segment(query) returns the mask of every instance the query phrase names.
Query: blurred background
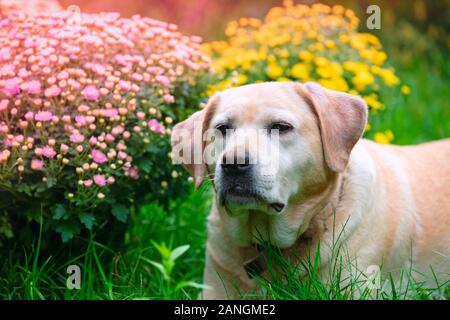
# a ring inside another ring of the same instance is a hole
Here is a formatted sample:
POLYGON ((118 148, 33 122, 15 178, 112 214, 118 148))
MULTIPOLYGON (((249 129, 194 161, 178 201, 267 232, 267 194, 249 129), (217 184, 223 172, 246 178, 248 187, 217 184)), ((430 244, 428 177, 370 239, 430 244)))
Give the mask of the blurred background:
MULTIPOLYGON (((133 0, 126 1, 105 0, 61 0, 60 4, 64 7, 71 5, 78 5, 83 12, 116 11, 127 17, 138 14, 178 24, 181 30, 185 33, 199 35, 208 40, 216 39, 222 35, 224 28, 228 21, 244 17, 263 18, 271 7, 282 4, 280 0, 248 0, 244 1, 230 0, 133 0)), ((401 21, 410 23, 423 32, 434 39, 448 49, 449 44, 448 31, 450 27, 449 10, 449 1, 445 0, 428 1, 418 0, 407 1, 403 0, 389 0, 379 1, 355 0, 333 1, 328 0, 319 2, 330 5, 340 4, 355 11, 360 18, 365 13, 367 6, 377 4, 382 10, 383 27, 389 28, 401 21)), ((320 1, 302 0, 294 3, 312 4, 320 1)))
MULTIPOLYGON (((304 0, 293 3, 310 5, 316 3, 332 5, 338 4, 355 11, 356 16, 360 18, 359 31, 372 33, 379 37, 385 51, 388 55, 388 62, 393 66, 402 82, 412 88, 412 92, 406 101, 409 105, 407 112, 409 116, 405 120, 405 102, 385 97, 389 111, 377 116, 373 124, 379 132, 392 132, 394 139, 387 139, 392 143, 403 144, 416 143, 448 136, 450 132, 450 124, 438 120, 443 119, 450 119, 449 98, 448 88, 450 76, 448 56, 450 48, 450 1, 446 0, 427 1, 423 0, 381 0, 368 1, 364 0, 322 1, 304 0), (381 30, 367 30, 365 18, 369 16, 366 12, 366 8, 374 3, 381 8, 381 30)), ((205 41, 221 40, 225 38, 224 30, 229 22, 244 17, 252 17, 263 19, 270 8, 282 5, 282 0, 248 0, 244 1, 230 0, 188 0, 133 0, 127 1, 105 0, 60 0, 61 7, 78 6, 82 12, 116 11, 127 17, 137 14, 150 17, 177 24, 182 33, 202 36, 205 41)))

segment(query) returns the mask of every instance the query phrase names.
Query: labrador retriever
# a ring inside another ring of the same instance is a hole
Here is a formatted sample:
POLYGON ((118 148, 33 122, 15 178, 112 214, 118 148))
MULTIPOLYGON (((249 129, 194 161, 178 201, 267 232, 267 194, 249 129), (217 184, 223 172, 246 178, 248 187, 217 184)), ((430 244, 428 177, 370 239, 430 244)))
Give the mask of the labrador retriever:
POLYGON ((320 269, 326 277, 337 235, 346 248, 345 252, 358 270, 365 270, 371 266, 381 266, 383 274, 398 274, 400 270, 413 268, 426 281, 431 281, 431 268, 440 281, 449 281, 450 233, 450 139, 413 146, 382 145, 361 138, 366 125, 367 106, 360 97, 327 89, 316 83, 268 82, 237 87, 220 92, 211 98, 205 108, 174 127, 172 134, 172 144, 175 158, 188 169, 198 188, 206 177, 211 179, 214 191, 213 205, 208 220, 208 234, 204 282, 209 287, 202 292, 205 299, 239 298, 239 294, 257 292, 258 288, 247 267, 259 256, 257 243, 268 242, 282 250, 284 256, 314 257, 315 249, 320 242, 320 269))

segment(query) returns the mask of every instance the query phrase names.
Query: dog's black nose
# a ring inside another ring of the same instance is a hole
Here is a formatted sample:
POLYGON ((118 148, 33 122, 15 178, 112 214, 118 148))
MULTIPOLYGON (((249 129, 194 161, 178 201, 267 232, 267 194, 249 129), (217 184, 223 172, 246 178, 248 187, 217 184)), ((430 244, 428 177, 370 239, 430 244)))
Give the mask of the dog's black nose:
POLYGON ((241 155, 235 155, 231 157, 226 155, 223 156, 222 162, 221 166, 225 173, 228 174, 235 175, 242 174, 250 170, 252 166, 250 162, 250 157, 248 153, 247 152, 241 155))

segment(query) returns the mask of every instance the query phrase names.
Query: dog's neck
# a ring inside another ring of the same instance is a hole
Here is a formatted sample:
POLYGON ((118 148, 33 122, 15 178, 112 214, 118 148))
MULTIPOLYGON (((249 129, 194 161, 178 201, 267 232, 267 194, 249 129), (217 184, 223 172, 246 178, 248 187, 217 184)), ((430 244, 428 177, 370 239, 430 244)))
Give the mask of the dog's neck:
MULTIPOLYGON (((288 248, 281 249, 281 254, 289 255, 289 251, 295 251, 295 256, 299 258, 311 255, 311 251, 316 250, 311 246, 327 231, 327 226, 326 221, 330 219, 336 211, 343 196, 345 184, 345 175, 334 174, 327 187, 319 192, 309 199, 308 205, 303 204, 302 213, 304 216, 311 217, 307 224, 306 229, 303 225, 298 228, 299 236, 293 245, 288 248), (327 199, 323 203, 321 199, 327 199)), ((249 278, 253 278, 262 274, 267 269, 266 265, 267 259, 265 249, 255 243, 254 247, 255 255, 244 262, 243 266, 249 278)), ((298 211, 298 207, 293 209, 298 211)))

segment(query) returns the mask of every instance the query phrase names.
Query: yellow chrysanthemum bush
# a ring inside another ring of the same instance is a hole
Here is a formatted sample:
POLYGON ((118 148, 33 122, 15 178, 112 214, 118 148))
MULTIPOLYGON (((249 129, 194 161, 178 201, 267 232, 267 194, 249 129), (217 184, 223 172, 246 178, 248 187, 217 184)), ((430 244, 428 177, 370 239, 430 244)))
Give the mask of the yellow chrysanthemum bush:
MULTIPOLYGON (((320 4, 308 5, 295 5, 290 1, 285 1, 281 7, 273 7, 262 21, 254 18, 243 18, 229 23, 225 30, 226 40, 207 43, 203 46, 203 50, 212 57, 213 67, 220 81, 209 87, 209 94, 234 86, 264 81, 315 81, 328 88, 360 95, 367 103, 372 113, 385 108, 380 98, 380 90, 386 87, 399 87, 400 81, 393 69, 387 66, 386 61, 387 57, 378 38, 371 34, 358 32, 359 20, 352 11, 338 5, 332 7, 320 4)), ((387 139, 383 136, 382 142, 390 142, 392 135, 387 139)), ((401 91, 406 91, 406 87, 401 91)))

